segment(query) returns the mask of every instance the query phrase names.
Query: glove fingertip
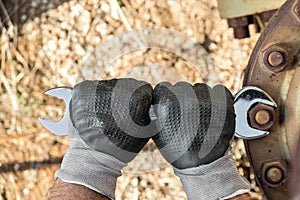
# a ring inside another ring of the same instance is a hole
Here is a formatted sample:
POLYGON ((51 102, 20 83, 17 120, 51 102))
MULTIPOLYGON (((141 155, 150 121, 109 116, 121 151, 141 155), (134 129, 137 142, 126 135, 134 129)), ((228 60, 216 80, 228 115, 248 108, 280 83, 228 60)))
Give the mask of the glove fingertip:
POLYGON ((191 87, 191 84, 187 82, 183 81, 179 81, 181 82, 177 82, 174 86, 174 87, 179 88, 184 87, 182 88, 187 87, 191 87))
POLYGON ((229 98, 233 99, 233 96, 229 89, 225 86, 223 85, 218 85, 214 86, 213 90, 220 91, 225 90, 226 96, 229 98))
POLYGON ((201 91, 206 90, 211 90, 211 87, 204 83, 195 83, 193 86, 194 89, 201 90, 201 91))
POLYGON ((172 86, 172 84, 170 82, 164 81, 159 83, 155 86, 154 90, 157 89, 162 88, 160 87, 164 87, 168 88, 172 86))

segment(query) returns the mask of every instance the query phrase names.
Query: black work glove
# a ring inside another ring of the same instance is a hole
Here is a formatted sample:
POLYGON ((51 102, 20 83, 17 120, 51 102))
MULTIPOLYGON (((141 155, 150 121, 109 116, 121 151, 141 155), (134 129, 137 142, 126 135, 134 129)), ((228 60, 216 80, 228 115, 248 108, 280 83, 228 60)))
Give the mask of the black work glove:
POLYGON ((180 177, 189 200, 204 199, 216 199, 228 197, 233 194, 241 194, 249 191, 249 186, 246 182, 238 173, 231 156, 230 145, 234 134, 235 122, 235 116, 233 106, 233 98, 230 92, 223 86, 217 86, 212 89, 204 84, 196 84, 193 86, 184 82, 180 82, 174 85, 164 82, 157 85, 154 90, 154 108, 158 118, 157 121, 160 131, 158 134, 152 137, 163 156, 174 168, 175 173, 180 177))
POLYGON ((113 80, 95 81, 84 81, 76 85, 73 90, 69 111, 71 121, 68 133, 70 140, 70 146, 64 157, 60 171, 56 171, 56 177, 61 179, 66 182, 75 183, 88 187, 113 199, 115 190, 117 177, 121 175, 121 170, 128 162, 132 160, 148 141, 150 136, 148 131, 151 120, 149 116, 149 110, 152 100, 152 94, 153 90, 150 84, 132 79, 111 79, 113 80))

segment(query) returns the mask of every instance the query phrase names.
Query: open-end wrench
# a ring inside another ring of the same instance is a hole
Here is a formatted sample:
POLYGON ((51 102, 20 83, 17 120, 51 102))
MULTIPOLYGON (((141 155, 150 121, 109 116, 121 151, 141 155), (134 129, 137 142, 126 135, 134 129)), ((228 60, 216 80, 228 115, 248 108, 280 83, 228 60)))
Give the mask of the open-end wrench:
MULTIPOLYGON (((248 118, 248 114, 251 108, 258 103, 266 104, 273 107, 277 107, 277 105, 273 99, 264 91, 257 87, 251 86, 247 86, 242 89, 235 95, 234 102, 234 106, 236 118, 235 136, 244 139, 254 139, 262 137, 267 135, 270 132, 256 129, 251 127, 248 118)), ((63 136, 67 135, 67 131, 69 118, 69 104, 71 100, 72 96, 72 88, 62 87, 49 89, 45 94, 56 97, 65 101, 66 106, 66 110, 64 116, 61 120, 57 122, 42 118, 39 118, 39 120, 43 125, 43 126, 56 135, 63 136)), ((152 120, 156 119, 153 108, 152 106, 150 109, 150 115, 152 120)))
POLYGON ((236 116, 235 136, 244 139, 254 139, 259 138, 265 136, 269 134, 269 131, 260 130, 255 128, 251 127, 250 123, 248 119, 248 114, 250 110, 254 106, 259 103, 265 104, 273 107, 277 107, 277 105, 273 99, 266 92, 261 89, 257 87, 251 86, 247 86, 243 88, 235 95, 234 102, 234 108, 236 116))
POLYGON ((64 136, 67 135, 67 130, 69 118, 69 106, 72 96, 72 88, 66 87, 58 87, 49 90, 44 93, 47 94, 47 95, 59 98, 64 100, 66 106, 65 111, 63 118, 59 121, 54 121, 43 118, 39 118, 39 120, 45 128, 52 132, 53 133, 60 136, 64 136))

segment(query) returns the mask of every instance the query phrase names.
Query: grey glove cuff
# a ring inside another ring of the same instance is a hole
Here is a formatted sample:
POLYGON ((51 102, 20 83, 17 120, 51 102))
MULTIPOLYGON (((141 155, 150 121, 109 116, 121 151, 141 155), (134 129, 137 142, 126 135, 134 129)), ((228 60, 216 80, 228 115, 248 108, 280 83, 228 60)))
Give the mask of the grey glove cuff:
POLYGON ((233 159, 231 157, 231 153, 229 150, 224 156, 217 160, 209 164, 204 165, 200 165, 199 167, 184 169, 180 169, 174 168, 174 171, 177 176, 180 177, 182 183, 185 191, 189 200, 206 200, 227 199, 250 191, 250 185, 246 179, 240 175, 239 175, 233 159))
POLYGON ((92 150, 80 139, 76 138, 71 140, 71 144, 63 159, 61 167, 62 168, 55 173, 55 179, 60 178, 62 181, 82 185, 106 196, 112 199, 116 198, 115 197, 115 193, 116 181, 119 176, 121 176, 121 170, 126 164, 106 154, 92 150))

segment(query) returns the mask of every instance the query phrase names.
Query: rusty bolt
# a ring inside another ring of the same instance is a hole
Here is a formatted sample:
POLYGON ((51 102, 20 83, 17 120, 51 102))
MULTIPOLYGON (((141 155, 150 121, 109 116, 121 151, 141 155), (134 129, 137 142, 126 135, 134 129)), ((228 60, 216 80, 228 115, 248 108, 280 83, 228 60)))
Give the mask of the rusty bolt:
POLYGON ((282 71, 284 68, 288 66, 288 53, 284 48, 277 45, 271 45, 271 46, 264 50, 263 53, 263 62, 266 67, 272 71, 277 73, 278 72, 282 71))
POLYGON ((248 115, 250 124, 251 127, 254 128, 261 130, 267 130, 271 128, 274 123, 275 119, 275 112, 273 107, 260 103, 259 103, 250 110, 248 115))
POLYGON ((229 27, 233 28, 234 33, 234 37, 240 39, 250 37, 250 35, 248 25, 250 24, 249 17, 245 16, 241 17, 239 17, 228 19, 228 23, 229 27))
POLYGON ((258 111, 255 115, 255 120, 258 124, 262 125, 267 124, 270 120, 270 115, 268 111, 266 110, 262 110, 258 111))
POLYGON ((287 176, 287 172, 286 169, 282 163, 278 161, 269 161, 271 162, 267 162, 263 163, 262 169, 261 174, 262 172, 262 179, 264 183, 270 187, 275 188, 281 185, 285 182, 287 176))
POLYGON ((280 183, 281 179, 282 181, 283 174, 282 170, 276 166, 272 166, 274 167, 270 167, 267 171, 266 174, 266 178, 268 181, 269 182, 273 184, 280 183))
POLYGON ((276 67, 280 66, 284 61, 284 57, 281 52, 275 51, 273 52, 271 52, 268 56, 268 62, 271 66, 276 67))
POLYGON ((300 21, 300 3, 297 3, 293 10, 294 10, 294 11, 300 21))

